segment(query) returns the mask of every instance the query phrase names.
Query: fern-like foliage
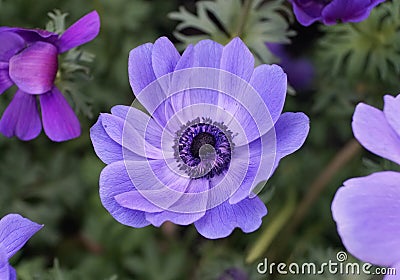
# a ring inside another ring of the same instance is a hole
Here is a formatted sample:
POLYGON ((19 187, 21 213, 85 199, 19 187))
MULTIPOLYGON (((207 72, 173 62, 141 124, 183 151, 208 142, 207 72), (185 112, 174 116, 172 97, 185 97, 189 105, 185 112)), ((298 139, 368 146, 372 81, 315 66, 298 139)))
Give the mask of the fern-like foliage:
POLYGON ((326 73, 336 76, 339 74, 350 77, 359 76, 370 78, 375 78, 385 81, 400 74, 400 1, 392 1, 382 4, 373 10, 369 18, 362 22, 355 24, 339 24, 332 26, 324 26, 323 29, 326 33, 320 44, 320 53, 319 58, 326 73))
POLYGON ((201 1, 196 3, 197 14, 190 13, 185 7, 180 7, 179 11, 170 13, 169 17, 180 22, 177 26, 174 36, 181 41, 184 45, 193 44, 203 39, 211 39, 225 45, 233 38, 238 36, 242 38, 247 45, 257 57, 259 62, 266 63, 270 63, 276 60, 272 54, 265 45, 266 42, 289 43, 289 37, 295 35, 295 32, 289 29, 289 24, 287 19, 293 20, 291 11, 288 7, 284 5, 284 0, 275 0, 268 2, 261 0, 246 0, 243 4, 241 0, 217 0, 213 1, 201 1), (184 33, 188 28, 198 30, 202 34, 192 35, 188 35, 184 33))

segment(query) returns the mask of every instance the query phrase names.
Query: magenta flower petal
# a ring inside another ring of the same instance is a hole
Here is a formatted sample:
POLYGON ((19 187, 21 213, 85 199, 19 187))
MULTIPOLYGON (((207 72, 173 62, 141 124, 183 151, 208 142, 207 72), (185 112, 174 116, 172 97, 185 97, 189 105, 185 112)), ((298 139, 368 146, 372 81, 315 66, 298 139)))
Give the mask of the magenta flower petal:
POLYGON ((0 69, 0 95, 6 91, 9 88, 13 85, 13 83, 10 78, 9 76, 8 69, 4 70, 5 69, 0 69))
POLYGON ((92 11, 80 19, 71 26, 62 34, 57 43, 60 53, 67 51, 72 48, 79 46, 88 42, 94 39, 98 34, 100 30, 100 19, 98 14, 96 11, 92 11))
POLYGON ((4 32, 0 32, 0 61, 7 62, 8 62, 10 58, 18 52, 25 46, 25 42, 24 41, 20 36, 12 32, 6 32, 8 31, 4 32))
POLYGON ((10 214, 0 219, 0 243, 6 252, 7 258, 11 258, 16 252, 22 248, 25 244, 36 232, 40 230, 44 226, 33 222, 17 214, 10 214))
POLYGON ((19 139, 27 141, 36 138, 40 134, 42 126, 38 110, 35 96, 28 94, 18 90, 14 96, 14 98, 6 109, 0 121, 0 132, 8 137, 17 136, 19 139))
POLYGON ((40 101, 42 112, 43 127, 46 134, 51 140, 57 142, 69 140, 78 137, 81 133, 79 121, 77 117, 65 98, 59 90, 55 86, 51 92, 44 94, 40 95, 40 101))
POLYGON ((368 150, 380 156, 400 164, 400 137, 389 124, 383 112, 371 106, 361 103, 356 108, 353 117, 352 127, 355 138, 368 150))
POLYGON ((100 176, 100 197, 103 205, 117 221, 125 225, 136 227, 143 227, 150 224, 145 218, 145 212, 133 210, 123 207, 115 201, 115 196, 120 194, 134 190, 131 180, 126 170, 125 163, 122 161, 112 163, 103 169, 100 176))
POLYGON ((31 44, 39 41, 53 44, 57 41, 58 37, 58 34, 45 30, 39 29, 31 29, 15 27, 0 27, 0 32, 7 31, 15 33, 22 37, 26 44, 31 44))
POLYGON ((231 234, 235 227, 241 228, 243 232, 252 232, 259 228, 262 222, 262 218, 267 214, 267 210, 263 202, 257 197, 251 199, 245 199, 236 204, 232 205, 227 202, 207 211, 204 217, 194 223, 199 233, 207 238, 214 239, 226 237, 231 234))
POLYGON ((51 44, 42 42, 38 42, 31 45, 20 53, 14 56, 10 60, 9 69, 10 77, 14 83, 18 86, 19 89, 27 93, 34 94, 42 94, 51 90, 53 87, 54 80, 56 76, 58 65, 57 54, 58 56, 57 48, 51 44))
POLYGON ((253 74, 251 78, 250 83, 263 99, 268 108, 269 112, 274 123, 277 121, 282 111, 284 105, 286 94, 286 89, 287 79, 286 75, 280 67, 276 65, 262 65, 255 68, 253 74))
POLYGON ((392 128, 396 131, 397 135, 399 135, 400 137, 400 119, 399 115, 400 109, 400 94, 396 97, 391 96, 387 94, 384 98, 385 103, 384 108, 384 114, 386 118, 386 119, 392 128))
POLYGON ((388 171, 375 173, 366 177, 356 178, 346 181, 343 186, 338 190, 332 203, 332 209, 333 217, 337 224, 338 231, 344 244, 349 252, 364 261, 379 265, 388 266, 395 265, 400 259, 400 250, 395 249, 400 247, 400 173, 388 171))

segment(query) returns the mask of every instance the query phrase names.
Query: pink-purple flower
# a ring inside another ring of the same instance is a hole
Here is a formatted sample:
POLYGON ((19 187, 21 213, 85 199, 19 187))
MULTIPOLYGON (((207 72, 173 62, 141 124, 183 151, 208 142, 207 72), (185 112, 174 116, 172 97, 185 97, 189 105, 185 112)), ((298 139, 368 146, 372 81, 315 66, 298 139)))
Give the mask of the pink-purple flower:
POLYGON ((299 23, 305 26, 309 26, 316 21, 320 21, 327 25, 335 24, 339 21, 346 22, 358 22, 367 18, 374 7, 386 0, 290 0, 293 6, 294 13, 299 23))
MULTIPOLYGON (((392 171, 375 172, 367 177, 354 178, 346 181, 343 187, 339 188, 332 203, 332 209, 333 217, 337 224, 337 228, 346 249, 352 254, 363 261, 382 266, 397 268, 397 273, 400 273, 400 173, 392 171)), ((385 103, 383 111, 362 103, 357 106, 353 118, 352 126, 355 137, 366 149, 375 154, 400 164, 400 94, 396 98, 387 94, 384 98, 385 103)), ((399 279, 394 276, 388 276, 384 279, 399 279)))
POLYGON ((12 27, 0 27, 0 94, 15 84, 18 88, 11 102, 6 109, 0 121, 0 132, 7 137, 17 136, 20 140, 30 140, 36 138, 41 132, 43 122, 43 128, 47 136, 54 141, 66 141, 77 137, 81 134, 79 120, 63 95, 54 83, 58 70, 58 55, 78 46, 88 42, 95 38, 99 32, 100 22, 97 12, 93 11, 79 20, 60 35, 40 29, 28 29, 12 27), (40 112, 38 108, 37 99, 39 100, 40 112))
POLYGON ((230 235, 235 228, 241 228, 244 233, 252 232, 259 228, 267 210, 255 189, 258 183, 265 183, 272 175, 282 158, 294 152, 303 145, 309 130, 309 118, 303 113, 282 113, 287 87, 286 75, 278 65, 260 65, 254 69, 254 57, 244 43, 237 37, 225 46, 210 40, 199 41, 195 46, 189 45, 181 55, 167 38, 163 37, 154 42, 142 45, 130 51, 128 69, 131 86, 139 103, 145 108, 147 113, 130 106, 116 106, 111 109, 111 114, 101 114, 97 122, 91 129, 91 139, 96 153, 106 165, 100 176, 100 197, 105 208, 121 223, 132 227, 159 226, 167 221, 182 225, 194 224, 199 233, 208 238, 221 238, 230 235))
POLYGON ((9 264, 9 260, 16 252, 22 248, 25 244, 36 232, 40 230, 44 226, 33 222, 28 219, 21 216, 17 214, 9 214, 0 219, 0 279, 5 280, 17 280, 15 269, 9 264))

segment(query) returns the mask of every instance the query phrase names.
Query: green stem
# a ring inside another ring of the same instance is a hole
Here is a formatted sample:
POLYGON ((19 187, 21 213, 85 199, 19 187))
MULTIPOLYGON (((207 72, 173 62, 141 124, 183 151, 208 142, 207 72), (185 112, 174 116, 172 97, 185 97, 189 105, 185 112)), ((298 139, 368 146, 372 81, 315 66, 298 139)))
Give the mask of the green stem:
POLYGON ((232 37, 241 37, 244 31, 246 24, 248 18, 251 10, 253 0, 245 0, 243 7, 242 13, 241 14, 236 32, 235 31, 232 37))

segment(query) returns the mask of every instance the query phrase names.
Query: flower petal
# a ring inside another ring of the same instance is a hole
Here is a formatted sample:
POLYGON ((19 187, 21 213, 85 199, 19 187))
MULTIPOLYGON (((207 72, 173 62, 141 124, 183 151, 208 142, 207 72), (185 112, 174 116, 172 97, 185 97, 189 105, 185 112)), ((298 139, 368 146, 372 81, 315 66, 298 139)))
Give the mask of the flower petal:
MULTIPOLYGON (((130 51, 129 55, 128 66, 129 78, 130 84, 135 95, 137 95, 147 86, 156 79, 153 69, 152 64, 152 56, 153 44, 149 43, 138 46, 130 51)), ((146 108, 145 104, 141 103, 145 106, 146 108)))
POLYGON ((246 199, 236 204, 232 205, 226 202, 212 209, 208 210, 204 217, 197 221, 195 223, 196 228, 200 234, 207 238, 214 239, 226 237, 231 234, 235 227, 241 228, 243 232, 248 233, 257 230, 260 226, 262 221, 262 217, 267 214, 267 210, 263 202, 257 197, 250 199, 246 199))
POLYGON ((223 49, 222 56, 221 55, 220 69, 228 71, 238 76, 246 81, 249 81, 254 69, 254 57, 250 51, 240 38, 236 37, 227 44, 223 49))
POLYGON ((18 54, 13 56, 10 60, 9 67, 9 75, 13 82, 23 91, 32 94, 42 94, 51 90, 57 73, 58 65, 57 54, 58 56, 57 48, 51 44, 43 42, 36 42, 18 54))
POLYGON ((123 155, 122 146, 110 138, 104 129, 102 123, 102 116, 100 115, 97 122, 91 127, 90 132, 90 137, 96 154, 104 163, 109 164, 118 161, 123 160, 123 155))
POLYGON ((156 77, 158 78, 169 73, 173 72, 180 57, 179 53, 176 49, 171 41, 166 37, 161 37, 155 41, 152 51, 152 67, 156 77))
POLYGON ((400 173, 388 171, 375 173, 365 177, 351 179, 345 182, 343 187, 339 188, 332 203, 332 211, 333 217, 337 224, 338 231, 347 250, 352 254, 363 261, 384 266, 389 266, 394 264, 400 260, 400 251, 392 248, 400 248, 400 173))
POLYGON ((25 43, 21 36, 20 36, 13 32, 9 32, 5 31, 6 32, 0 32, 0 61, 7 62, 8 62, 10 58, 21 50, 25 45, 25 43))
POLYGON ((0 121, 0 132, 6 136, 9 137, 17 136, 19 139, 27 141, 31 140, 35 138, 40 134, 42 127, 36 101, 36 96, 31 95, 18 90, 15 94, 13 99, 6 109, 0 121))
POLYGON ((15 269, 11 266, 9 266, 9 280, 17 280, 17 277, 15 269))
POLYGON ((387 94, 384 98, 385 103, 384 108, 384 113, 387 120, 390 125, 396 132, 399 137, 400 137, 400 120, 399 116, 400 108, 400 94, 396 97, 391 96, 387 94))
POLYGON ((251 78, 250 83, 254 88, 260 95, 264 101, 268 109, 272 119, 274 123, 278 120, 283 108, 285 100, 287 87, 287 78, 281 67, 274 65, 261 65, 256 67, 251 78))
POLYGON ((39 41, 53 44, 57 41, 58 37, 58 34, 45 30, 39 29, 31 29, 15 27, 0 27, 0 32, 6 32, 6 31, 15 33, 22 37, 26 44, 31 44, 39 41))
POLYGON ((145 197, 138 191, 134 190, 135 191, 131 191, 119 194, 114 197, 117 203, 123 207, 134 210, 136 210, 153 213, 154 212, 161 212, 164 210, 163 209, 155 205, 145 197))
POLYGON ((299 149, 304 143, 308 135, 310 127, 310 122, 308 117, 303 113, 296 113, 289 112, 282 114, 275 125, 276 140, 277 146, 277 161, 288 155, 293 153, 299 149))
POLYGON ((355 138, 368 150, 380 156, 400 164, 400 138, 389 124, 383 112, 371 106, 361 103, 356 108, 353 117, 352 127, 355 138))
POLYGON ((9 76, 8 71, 8 69, 0 69, 0 94, 4 93, 5 91, 13 85, 13 83, 9 76))
POLYGON ((8 262, 8 258, 6 253, 4 249, 0 243, 0 279, 9 280, 10 274, 10 269, 9 271, 10 266, 8 262))
POLYGON ((293 10, 295 15, 298 22, 304 26, 308 26, 318 20, 322 19, 321 13, 326 4, 322 3, 313 3, 310 5, 306 5, 304 8, 300 3, 296 3, 301 1, 297 0, 291 0, 291 1, 293 5, 293 10))
POLYGON ((357 22, 361 21, 365 19, 369 16, 371 10, 377 5, 386 0, 375 0, 371 1, 359 0, 354 0, 350 1, 346 0, 336 0, 331 2, 322 10, 323 22, 326 24, 335 24, 338 19, 342 20, 344 22, 357 22))
POLYGON ((158 227, 162 225, 164 222, 169 221, 175 224, 180 225, 187 225, 191 224, 200 219, 200 218, 204 216, 205 212, 195 213, 183 213, 168 211, 162 211, 164 212, 154 213, 146 213, 146 219, 153 225, 158 227))
POLYGON ((3 217, 0 221, 0 244, 4 249, 7 255, 7 258, 11 258, 16 252, 22 248, 25 244, 36 232, 40 230, 43 226, 29 220, 17 214, 10 214, 3 217))
POLYGON ((113 217, 119 222, 125 225, 138 228, 146 226, 150 224, 145 218, 144 212, 132 210, 119 205, 115 199, 116 195, 134 190, 134 187, 130 178, 126 170, 125 164, 122 160, 117 162, 114 162, 104 168, 101 173, 100 178, 100 196, 102 204, 113 217))
POLYGON ((100 19, 98 14, 96 11, 92 11, 80 19, 71 26, 62 34, 57 43, 60 53, 67 51, 72 48, 79 46, 88 42, 94 39, 98 34, 100 30, 100 19))
POLYGON ((59 142, 69 140, 78 137, 81 133, 79 120, 65 98, 59 90, 55 86, 51 92, 44 94, 40 95, 40 101, 42 112, 43 125, 45 133, 52 141, 59 142))

